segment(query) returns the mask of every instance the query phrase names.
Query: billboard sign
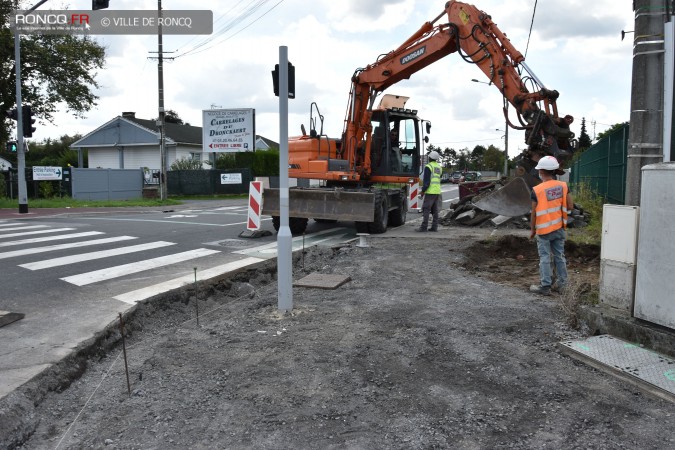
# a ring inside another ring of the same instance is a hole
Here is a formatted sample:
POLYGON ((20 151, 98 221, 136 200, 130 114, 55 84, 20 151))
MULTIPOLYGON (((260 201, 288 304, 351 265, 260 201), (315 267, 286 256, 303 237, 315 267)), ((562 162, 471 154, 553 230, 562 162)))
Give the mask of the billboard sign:
POLYGON ((246 152, 255 150, 255 109, 215 109, 213 110, 203 110, 203 152, 246 152))

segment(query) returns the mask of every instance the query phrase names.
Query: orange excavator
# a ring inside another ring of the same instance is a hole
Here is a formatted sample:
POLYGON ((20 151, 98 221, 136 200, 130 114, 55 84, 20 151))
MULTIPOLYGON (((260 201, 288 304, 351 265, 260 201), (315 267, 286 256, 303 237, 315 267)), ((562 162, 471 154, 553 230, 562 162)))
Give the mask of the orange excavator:
MULTIPOLYGON (((354 220, 357 232, 384 233, 389 225, 402 225, 406 220, 409 186, 418 181, 423 164, 422 147, 427 140, 432 124, 419 118, 416 111, 404 108, 408 98, 384 94, 376 107, 376 99, 388 88, 449 54, 458 53, 462 59, 477 66, 503 95, 503 106, 506 122, 512 128, 525 131, 526 149, 517 159, 517 173, 529 187, 537 183, 532 170, 543 155, 554 155, 564 164, 576 149, 574 135, 570 130, 571 116, 560 117, 556 105, 558 92, 546 88, 525 63, 525 59, 486 13, 467 3, 449 0, 441 14, 423 26, 396 49, 379 57, 374 63, 356 70, 353 76, 341 139, 330 138, 323 133, 323 118, 314 102, 310 107, 310 133, 302 125, 302 135, 289 139, 289 177, 298 179, 298 187, 290 189, 289 226, 293 234, 303 233, 310 218, 321 221, 354 220), (515 109, 518 123, 512 123, 507 114, 509 103, 515 109), (318 180, 318 186, 311 186, 310 180, 318 180)), ((279 192, 269 188, 264 194, 263 214, 272 215, 275 229, 279 229, 279 192)))

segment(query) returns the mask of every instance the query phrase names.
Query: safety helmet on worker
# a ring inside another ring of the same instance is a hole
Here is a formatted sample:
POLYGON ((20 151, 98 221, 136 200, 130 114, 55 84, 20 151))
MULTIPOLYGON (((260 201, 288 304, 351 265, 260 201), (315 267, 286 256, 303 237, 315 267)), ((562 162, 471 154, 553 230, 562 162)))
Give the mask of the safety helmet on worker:
POLYGON ((541 170, 554 171, 560 168, 558 160, 552 156, 544 156, 539 160, 537 166, 534 168, 537 170, 541 170))
POLYGON ((436 151, 433 151, 428 154, 429 159, 436 161, 440 158, 440 154, 436 151))

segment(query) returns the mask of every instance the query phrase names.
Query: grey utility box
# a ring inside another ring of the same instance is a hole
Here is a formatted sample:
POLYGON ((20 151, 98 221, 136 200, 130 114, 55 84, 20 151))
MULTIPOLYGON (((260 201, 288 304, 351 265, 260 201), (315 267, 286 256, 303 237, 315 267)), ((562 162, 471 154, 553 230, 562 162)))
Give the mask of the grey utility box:
POLYGON ((642 176, 640 218, 640 230, 638 242, 638 251, 634 316, 647 321, 670 328, 675 330, 675 265, 672 261, 675 257, 675 163, 661 163, 642 167, 642 176))

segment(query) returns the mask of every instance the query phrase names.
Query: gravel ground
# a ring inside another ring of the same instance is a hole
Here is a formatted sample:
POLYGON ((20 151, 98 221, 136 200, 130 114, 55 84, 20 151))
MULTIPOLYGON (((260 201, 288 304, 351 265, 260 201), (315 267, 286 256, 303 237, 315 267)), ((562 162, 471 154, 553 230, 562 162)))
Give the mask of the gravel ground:
POLYGON ((125 449, 245 448, 250 449, 394 449, 427 448, 658 449, 675 448, 675 405, 642 393, 639 389, 563 355, 556 345, 562 340, 583 338, 582 332, 569 328, 557 298, 533 296, 523 287, 495 283, 479 271, 466 270, 477 248, 476 240, 456 232, 443 239, 406 239, 372 238, 370 248, 311 249, 297 261, 294 280, 311 273, 347 275, 351 280, 335 290, 294 288, 294 310, 284 314, 277 312, 276 268, 268 266, 208 285, 192 286, 141 304, 126 320, 130 396, 127 391, 123 353, 114 328, 99 338, 98 343, 57 371, 51 381, 36 382, 14 394, 12 412, 23 414, 24 430, 31 437, 17 448, 48 449, 116 448, 125 449))

